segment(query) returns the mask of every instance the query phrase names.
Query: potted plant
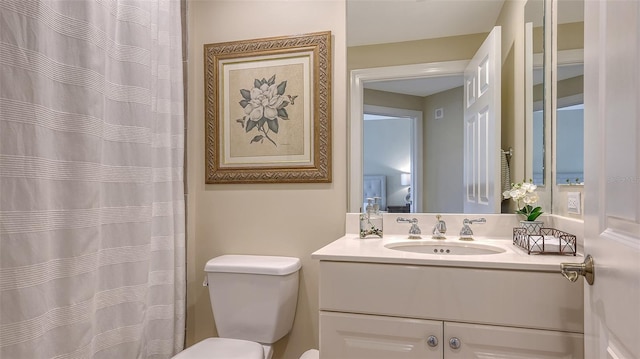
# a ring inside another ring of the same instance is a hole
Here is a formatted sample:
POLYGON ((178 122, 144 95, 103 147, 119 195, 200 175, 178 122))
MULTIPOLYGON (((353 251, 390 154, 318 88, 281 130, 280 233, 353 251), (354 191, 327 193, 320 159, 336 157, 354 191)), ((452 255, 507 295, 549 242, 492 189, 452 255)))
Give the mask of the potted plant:
POLYGON ((535 192, 538 187, 529 180, 529 182, 524 181, 512 184, 511 190, 503 192, 503 197, 506 199, 510 198, 516 202, 518 209, 515 213, 523 215, 526 218, 520 222, 521 226, 527 229, 527 234, 539 234, 544 222, 536 220, 543 212, 540 206, 534 207, 539 198, 535 192))

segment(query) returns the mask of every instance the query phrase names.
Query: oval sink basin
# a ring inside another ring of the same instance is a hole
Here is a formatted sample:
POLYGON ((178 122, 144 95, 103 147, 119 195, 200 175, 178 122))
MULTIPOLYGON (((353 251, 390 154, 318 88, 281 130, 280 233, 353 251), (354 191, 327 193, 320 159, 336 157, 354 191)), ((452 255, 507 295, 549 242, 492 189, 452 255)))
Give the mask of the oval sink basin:
POLYGON ((448 243, 426 242, 398 242, 384 245, 387 248, 400 251, 418 253, 440 255, 485 255, 502 253, 506 251, 506 250, 502 248, 484 244, 470 243, 448 243))

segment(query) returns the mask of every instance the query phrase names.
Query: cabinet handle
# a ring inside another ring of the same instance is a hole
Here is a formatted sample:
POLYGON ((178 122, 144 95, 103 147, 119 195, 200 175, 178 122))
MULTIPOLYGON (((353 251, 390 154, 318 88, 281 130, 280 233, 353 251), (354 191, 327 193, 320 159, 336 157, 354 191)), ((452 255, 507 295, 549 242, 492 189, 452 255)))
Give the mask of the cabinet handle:
POLYGON ((449 342, 451 348, 454 349, 458 349, 461 347, 461 343, 460 339, 456 338, 457 337, 452 337, 449 342))
POLYGON ((436 347, 438 344, 438 340, 436 336, 435 336, 432 335, 427 338, 427 344, 431 347, 436 347))

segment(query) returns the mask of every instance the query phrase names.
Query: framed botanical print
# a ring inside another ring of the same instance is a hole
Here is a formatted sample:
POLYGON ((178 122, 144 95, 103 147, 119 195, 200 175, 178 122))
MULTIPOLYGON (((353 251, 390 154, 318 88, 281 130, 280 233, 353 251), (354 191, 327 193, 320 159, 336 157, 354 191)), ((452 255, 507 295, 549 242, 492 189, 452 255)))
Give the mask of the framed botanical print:
POLYGON ((206 183, 263 183, 286 182, 331 182, 331 32, 321 32, 301 35, 209 44, 204 45, 205 92, 206 174, 206 183))

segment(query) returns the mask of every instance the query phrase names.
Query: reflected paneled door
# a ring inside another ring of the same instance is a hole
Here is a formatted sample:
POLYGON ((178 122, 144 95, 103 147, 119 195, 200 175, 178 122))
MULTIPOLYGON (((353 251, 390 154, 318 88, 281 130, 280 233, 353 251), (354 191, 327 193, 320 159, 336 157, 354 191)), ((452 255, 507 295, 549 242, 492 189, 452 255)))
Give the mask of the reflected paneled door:
POLYGON ((500 160, 501 96, 501 27, 495 26, 470 62, 464 73, 465 82, 464 95, 464 132, 464 187, 465 192, 464 201, 464 213, 500 213, 501 194, 500 183, 500 160))

